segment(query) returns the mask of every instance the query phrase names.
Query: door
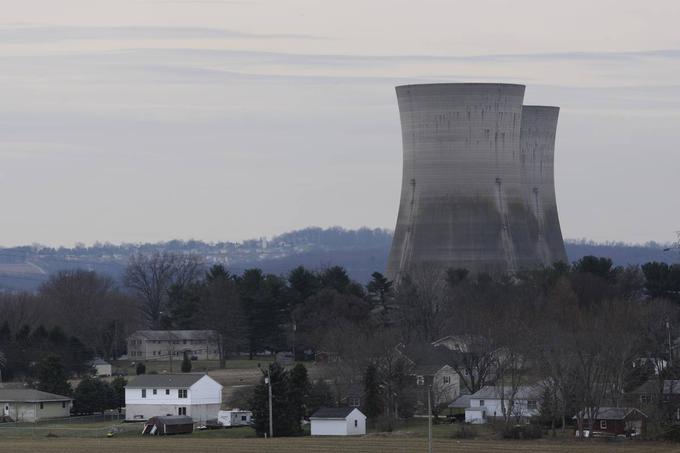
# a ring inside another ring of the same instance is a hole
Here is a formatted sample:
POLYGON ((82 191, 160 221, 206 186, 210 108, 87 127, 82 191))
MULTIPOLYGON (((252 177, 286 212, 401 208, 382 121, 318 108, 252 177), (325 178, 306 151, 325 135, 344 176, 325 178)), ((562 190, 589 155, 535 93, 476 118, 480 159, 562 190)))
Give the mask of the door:
POLYGON ((3 410, 3 415, 8 417, 10 414, 10 409, 8 404, 5 404, 3 410))

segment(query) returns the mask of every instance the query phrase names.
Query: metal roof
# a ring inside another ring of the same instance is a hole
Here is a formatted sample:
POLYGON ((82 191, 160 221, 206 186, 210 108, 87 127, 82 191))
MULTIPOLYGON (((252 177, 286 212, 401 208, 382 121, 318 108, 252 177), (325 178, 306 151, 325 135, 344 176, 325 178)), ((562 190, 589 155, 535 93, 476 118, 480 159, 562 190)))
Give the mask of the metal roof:
POLYGON ((193 425, 193 419, 188 416, 156 416, 149 419, 147 423, 161 423, 165 425, 189 425, 189 424, 193 425))
POLYGON ((472 395, 466 394, 467 395, 462 395, 453 401, 447 406, 450 408, 469 408, 470 406, 470 400, 472 395))
POLYGON ((60 401, 70 401, 73 399, 66 396, 58 395, 33 389, 0 389, 0 402, 37 402, 60 401))
MULTIPOLYGON (((502 395, 506 400, 512 393, 512 388, 509 386, 499 387, 501 386, 484 386, 482 389, 471 395, 471 398, 478 399, 501 399, 502 395)), ((514 399, 517 400, 532 399, 538 399, 540 396, 540 389, 534 386, 519 386, 516 391, 514 399)))
POLYGON ((201 373, 184 373, 182 374, 149 374, 139 375, 130 383, 126 385, 126 388, 134 389, 135 388, 186 388, 190 387, 199 380, 208 375, 201 373))
POLYGON ((130 337, 139 336, 146 338, 148 340, 161 340, 166 341, 171 340, 175 341, 180 340, 207 340, 215 337, 215 331, 211 330, 139 330, 131 334, 130 337))
MULTIPOLYGON (((647 417, 643 412, 635 408, 625 407, 600 407, 597 411, 596 420, 622 420, 626 418, 630 414, 633 412, 639 412, 642 416, 647 417)), ((583 419, 589 419, 588 410, 583 410, 583 419)), ((577 416, 574 416, 573 419, 577 419, 577 416)))
POLYGON ((310 416, 310 419, 344 419, 353 411, 358 409, 354 407, 341 407, 337 408, 320 408, 310 416))

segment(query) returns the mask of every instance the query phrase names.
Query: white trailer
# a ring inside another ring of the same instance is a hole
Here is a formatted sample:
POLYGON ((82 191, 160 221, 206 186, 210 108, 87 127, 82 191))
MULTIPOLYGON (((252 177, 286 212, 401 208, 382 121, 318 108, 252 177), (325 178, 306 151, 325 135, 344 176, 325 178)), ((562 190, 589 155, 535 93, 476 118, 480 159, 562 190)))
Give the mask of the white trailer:
POLYGON ((246 426, 251 424, 252 412, 250 411, 236 409, 224 411, 222 410, 219 411, 217 420, 219 424, 226 427, 241 426, 246 426))

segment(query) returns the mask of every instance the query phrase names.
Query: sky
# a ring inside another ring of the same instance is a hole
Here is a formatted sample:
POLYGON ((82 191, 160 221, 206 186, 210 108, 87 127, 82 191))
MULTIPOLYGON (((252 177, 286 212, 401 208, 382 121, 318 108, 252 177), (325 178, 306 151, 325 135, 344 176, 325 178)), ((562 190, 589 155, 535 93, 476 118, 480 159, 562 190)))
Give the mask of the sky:
POLYGON ((680 2, 673 0, 511 0, 20 0, 0 0, 0 246, 31 244, 66 245, 96 242, 151 242, 175 239, 234 241, 277 234, 309 226, 377 227, 394 229, 401 185, 401 135, 394 85, 410 83, 447 82, 504 82, 526 84, 525 103, 561 106, 556 149, 556 192, 563 233, 566 238, 633 242, 672 241, 680 227, 680 26, 680 2))

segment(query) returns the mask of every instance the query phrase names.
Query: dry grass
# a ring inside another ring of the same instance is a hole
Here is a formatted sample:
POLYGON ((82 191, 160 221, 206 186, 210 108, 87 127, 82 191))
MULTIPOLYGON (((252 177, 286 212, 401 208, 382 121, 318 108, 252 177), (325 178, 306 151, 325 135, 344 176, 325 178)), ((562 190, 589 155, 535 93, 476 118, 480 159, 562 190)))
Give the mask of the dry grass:
MULTIPOLYGON (((141 451, 145 453, 160 452, 166 453, 179 452, 218 452, 229 451, 233 452, 282 453, 309 452, 353 452, 360 453, 383 452, 406 453, 426 451, 426 440, 422 438, 403 438, 396 436, 367 436, 355 438, 285 438, 269 440, 265 439, 213 439, 177 436, 154 438, 68 439, 52 438, 28 439, 3 439, 1 447, 2 452, 71 452, 75 453, 96 451, 100 453, 107 452, 141 451)), ((436 439, 433 445, 434 453, 479 452, 584 452, 612 453, 624 452, 657 453, 678 451, 677 445, 646 442, 609 443, 598 441, 580 442, 574 441, 558 443, 546 440, 530 441, 461 441, 436 439)))

